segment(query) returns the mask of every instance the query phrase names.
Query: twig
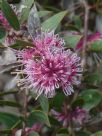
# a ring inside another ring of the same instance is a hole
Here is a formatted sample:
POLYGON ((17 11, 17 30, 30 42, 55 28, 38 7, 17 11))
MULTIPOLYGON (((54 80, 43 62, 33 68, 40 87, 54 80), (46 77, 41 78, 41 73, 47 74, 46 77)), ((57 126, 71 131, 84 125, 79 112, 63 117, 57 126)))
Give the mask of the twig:
POLYGON ((83 68, 85 71, 86 63, 86 55, 87 43, 88 29, 88 23, 89 11, 89 7, 86 1, 87 0, 80 0, 83 5, 85 9, 84 23, 84 36, 83 43, 82 56, 83 64, 82 62, 83 68))
POLYGON ((74 136, 75 136, 74 127, 73 128, 72 118, 70 117, 69 125, 71 130, 71 135, 74 136))
POLYGON ((25 120, 22 131, 22 135, 20 136, 26 136, 26 132, 25 131, 26 125, 27 113, 27 107, 28 99, 27 94, 27 90, 25 90, 24 99, 24 120, 25 120))

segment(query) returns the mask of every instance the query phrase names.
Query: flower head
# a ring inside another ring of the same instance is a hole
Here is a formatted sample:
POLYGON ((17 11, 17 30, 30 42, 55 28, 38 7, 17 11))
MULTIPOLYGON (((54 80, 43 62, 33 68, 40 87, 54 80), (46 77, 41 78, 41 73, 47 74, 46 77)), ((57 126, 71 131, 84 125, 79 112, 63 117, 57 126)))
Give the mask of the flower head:
POLYGON ((64 104, 64 106, 62 108, 61 112, 59 112, 53 109, 52 108, 51 113, 55 119, 59 121, 59 122, 63 124, 63 127, 68 127, 70 123, 70 121, 74 123, 75 124, 83 125, 81 124, 84 123, 84 122, 88 116, 86 115, 88 115, 87 111, 81 108, 77 107, 76 108, 71 110, 69 109, 68 108, 66 104, 64 104))
POLYGON ((58 122, 62 123, 62 126, 66 128, 67 127, 69 126, 69 121, 70 123, 71 117, 70 110, 68 109, 66 104, 64 104, 62 108, 61 106, 61 112, 59 112, 53 109, 51 110, 51 114, 58 122))
POLYGON ((60 38, 58 34, 54 34, 54 31, 50 31, 52 32, 41 32, 40 36, 38 33, 37 38, 36 36, 33 40, 34 44, 35 45, 37 50, 39 51, 40 55, 46 52, 48 48, 55 48, 55 47, 59 48, 63 48, 65 44, 64 40, 61 38, 60 38))
MULTIPOLYGON (((24 65, 24 70, 23 68, 22 72, 25 76, 26 77, 20 80, 20 85, 24 85, 23 88, 25 88, 27 87, 34 90, 35 93, 39 95, 38 96, 41 94, 43 94, 47 97, 52 97, 55 95, 56 89, 61 88, 66 95, 71 95, 72 92, 74 92, 73 87, 73 85, 78 85, 80 82, 81 77, 82 69, 80 61, 80 57, 78 57, 76 53, 75 53, 70 50, 64 50, 63 46, 63 42, 60 41, 62 40, 59 40, 58 48, 55 43, 56 39, 54 35, 50 37, 50 35, 43 37, 43 41, 42 39, 37 40, 40 41, 38 45, 38 42, 35 42, 35 48, 30 48, 20 51, 19 50, 18 57, 19 58, 21 63, 24 65), (47 38, 51 40, 46 41, 47 38), (61 46, 61 42, 62 43, 62 47, 59 46, 61 46), (43 50, 40 50, 40 46, 41 48, 43 50), (38 47, 39 45, 39 49, 38 47)), ((36 41, 40 36, 39 36, 34 40, 36 41)))

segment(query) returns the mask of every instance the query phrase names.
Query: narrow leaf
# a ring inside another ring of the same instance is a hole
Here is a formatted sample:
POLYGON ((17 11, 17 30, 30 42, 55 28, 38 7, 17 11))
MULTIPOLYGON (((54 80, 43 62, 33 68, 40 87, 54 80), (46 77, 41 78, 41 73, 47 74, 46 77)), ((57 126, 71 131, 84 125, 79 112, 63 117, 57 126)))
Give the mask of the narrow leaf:
POLYGON ((22 107, 20 104, 14 101, 10 101, 0 100, 0 106, 5 106, 18 107, 22 107))
MULTIPOLYGON (((29 13, 32 6, 34 4, 34 0, 29 0, 30 1, 26 0, 24 1, 23 6, 24 8, 22 9, 22 13, 21 13, 21 22, 24 22, 28 20, 29 13)), ((21 5, 22 6, 22 5, 21 5)), ((21 8, 22 8, 22 7, 21 8)))
POLYGON ((1 92, 0 95, 1 96, 12 94, 15 94, 19 92, 17 91, 9 91, 5 92, 1 92))
POLYGON ((52 11, 48 11, 44 10, 46 11, 39 11, 38 13, 39 17, 43 17, 48 15, 52 13, 52 11))
POLYGON ((5 124, 7 128, 11 128, 18 120, 19 119, 16 115, 9 113, 4 112, 0 112, 0 123, 4 124, 4 126, 5 124))
POLYGON ((35 45, 30 42, 25 41, 21 40, 16 40, 16 43, 10 46, 11 48, 16 49, 22 49, 28 47, 35 47, 33 46, 35 45))
POLYGON ((4 38, 6 34, 5 29, 1 27, 0 28, 0 39, 4 38))
POLYGON ((0 135, 8 134, 8 136, 12 134, 12 130, 10 129, 3 129, 5 130, 0 130, 0 135))
POLYGON ((43 21, 42 26, 43 30, 53 30, 54 29, 55 30, 58 26, 64 17, 67 13, 67 11, 63 11, 59 13, 58 13, 55 15, 51 17, 44 22, 43 21))
POLYGON ((6 0, 2 0, 1 8, 5 16, 9 23, 15 30, 19 30, 20 29, 20 25, 16 15, 6 0))
POLYGON ((29 14, 28 21, 28 30, 31 36, 34 37, 36 36, 37 32, 37 31, 41 29, 40 21, 37 10, 36 5, 34 5, 31 10, 29 14))
POLYGON ((39 136, 39 134, 35 132, 33 133, 31 133, 27 136, 39 136))

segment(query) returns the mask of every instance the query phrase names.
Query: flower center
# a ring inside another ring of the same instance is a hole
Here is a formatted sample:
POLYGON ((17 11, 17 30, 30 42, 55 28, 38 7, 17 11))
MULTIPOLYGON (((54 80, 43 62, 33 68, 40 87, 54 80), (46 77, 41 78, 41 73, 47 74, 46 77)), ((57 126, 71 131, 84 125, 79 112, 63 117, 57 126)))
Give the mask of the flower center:
POLYGON ((61 62, 58 61, 60 60, 55 61, 51 60, 53 61, 49 60, 47 60, 43 63, 42 68, 42 74, 49 78, 54 78, 52 79, 57 78, 55 79, 59 80, 68 74, 67 73, 68 68, 66 66, 65 68, 64 62, 59 61, 61 62))

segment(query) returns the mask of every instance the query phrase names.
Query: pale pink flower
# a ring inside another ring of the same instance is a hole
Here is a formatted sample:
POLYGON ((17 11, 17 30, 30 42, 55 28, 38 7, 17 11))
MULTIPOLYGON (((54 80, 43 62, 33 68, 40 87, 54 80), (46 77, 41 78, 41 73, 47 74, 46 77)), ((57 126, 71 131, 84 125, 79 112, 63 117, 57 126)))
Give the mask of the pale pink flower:
MULTIPOLYGON (((63 88, 62 89, 66 96, 67 95, 71 95, 72 92, 74 92, 73 87, 73 85, 77 85, 80 83, 81 77, 82 69, 80 61, 80 56, 79 58, 75 52, 74 54, 71 50, 67 50, 65 51, 61 49, 51 50, 50 49, 46 51, 42 57, 41 55, 38 59, 35 55, 33 58, 27 59, 26 58, 32 57, 32 54, 30 57, 28 51, 27 54, 28 56, 20 60, 24 65, 24 69, 22 71, 23 74, 27 76, 26 77, 20 81, 20 85, 24 85, 23 89, 24 88, 28 88, 27 87, 34 90, 37 95, 43 94, 47 97, 53 97, 55 94, 55 90, 59 88, 63 88)), ((19 75, 19 70, 18 73, 19 75)), ((21 71, 20 72, 21 74, 21 71)))
POLYGON ((74 108, 76 109, 71 109, 71 110, 67 108, 67 107, 66 103, 62 108, 61 112, 59 112, 53 109, 52 108, 51 113, 56 120, 61 123, 62 123, 63 127, 65 127, 65 128, 69 126, 70 122, 74 123, 74 124, 78 123, 76 124, 82 125, 85 121, 87 118, 87 114, 88 114, 86 110, 78 107, 74 108))
POLYGON ((65 44, 64 40, 61 38, 60 38, 58 34, 54 34, 54 31, 49 32, 48 30, 48 32, 44 32, 42 31, 40 35, 38 33, 37 38, 36 36, 33 40, 34 44, 36 47, 36 48, 40 53, 40 55, 46 52, 48 48, 55 48, 55 47, 59 48, 63 48, 65 44))
POLYGON ((58 35, 54 35, 54 32, 52 31, 50 32, 45 32, 47 33, 41 32, 41 35, 36 35, 38 36, 33 39, 34 45, 34 47, 24 49, 20 51, 15 51, 16 54, 19 62, 20 62, 22 66, 22 70, 18 69, 16 71, 17 74, 21 74, 23 78, 21 79, 20 80, 18 85, 22 87, 22 89, 28 89, 35 91, 33 92, 37 94, 37 98, 38 97, 42 94, 49 98, 53 97, 55 94, 57 89, 61 88, 63 92, 64 92, 66 96, 70 95, 74 92, 73 85, 79 85, 80 83, 81 78, 82 74, 82 69, 80 57, 78 57, 76 53, 72 52, 70 49, 66 50, 64 50, 64 40, 60 38, 59 37, 58 35))
POLYGON ((69 126, 69 122, 71 121, 71 114, 69 109, 68 109, 66 104, 65 103, 61 109, 61 112, 59 112, 53 109, 51 110, 51 114, 57 121, 61 123, 64 128, 65 126, 65 128, 69 126))
POLYGON ((54 34, 54 31, 50 31, 52 32, 40 32, 42 33, 33 39, 34 46, 32 48, 26 49, 19 51, 16 53, 19 59, 23 58, 22 59, 22 61, 29 60, 27 59, 32 59, 32 57, 36 56, 36 57, 40 56, 40 57, 44 55, 49 51, 47 50, 51 50, 51 52, 54 52, 59 49, 63 49, 64 48, 64 44, 65 44, 63 39, 59 37, 59 36, 58 34, 54 34))

